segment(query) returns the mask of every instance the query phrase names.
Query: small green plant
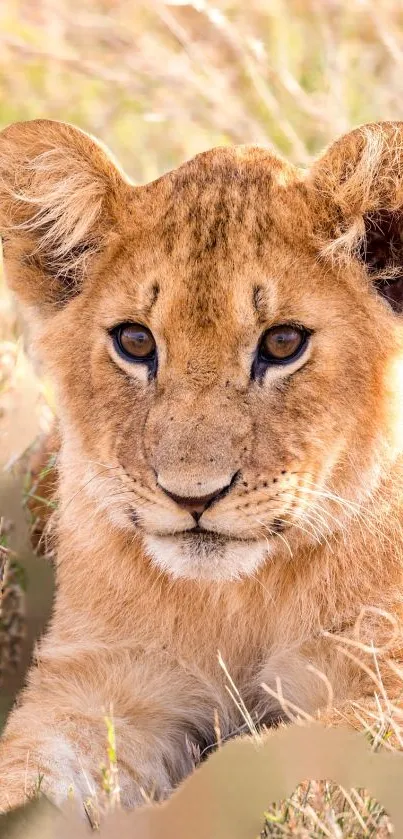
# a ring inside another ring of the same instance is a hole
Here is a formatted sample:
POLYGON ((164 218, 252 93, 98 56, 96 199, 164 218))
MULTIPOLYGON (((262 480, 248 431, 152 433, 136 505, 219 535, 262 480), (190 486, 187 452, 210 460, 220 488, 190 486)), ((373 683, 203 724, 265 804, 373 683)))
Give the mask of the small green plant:
POLYGON ((57 453, 48 453, 43 467, 36 472, 32 467, 38 457, 38 448, 40 456, 43 440, 43 434, 23 454, 21 462, 24 473, 22 500, 23 506, 26 511, 31 543, 36 553, 45 556, 48 560, 53 560, 54 546, 52 538, 52 514, 57 510, 57 501, 55 497, 56 469, 57 453))
POLYGON ((114 809, 120 807, 120 791, 118 773, 118 766, 116 750, 116 740, 115 729, 112 712, 104 717, 107 733, 107 751, 108 763, 101 766, 102 782, 102 788, 107 797, 110 809, 114 809))
MULTIPOLYGON (((118 761, 117 756, 115 727, 111 708, 108 713, 104 715, 104 721, 106 729, 106 751, 107 761, 101 764, 99 768, 101 779, 101 784, 102 796, 100 798, 95 790, 88 796, 84 802, 84 809, 89 823, 93 831, 99 830, 102 818, 105 813, 110 813, 120 809, 121 805, 119 779, 118 761)), ((74 797, 73 790, 69 797, 74 797)))

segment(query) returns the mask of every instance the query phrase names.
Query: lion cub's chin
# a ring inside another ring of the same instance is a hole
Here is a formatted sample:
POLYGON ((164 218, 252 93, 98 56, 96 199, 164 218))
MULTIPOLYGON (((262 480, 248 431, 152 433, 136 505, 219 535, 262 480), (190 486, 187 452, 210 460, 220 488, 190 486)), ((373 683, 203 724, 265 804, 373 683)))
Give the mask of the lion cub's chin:
POLYGON ((263 563, 271 551, 270 543, 266 540, 248 540, 231 539, 211 533, 202 536, 188 532, 175 535, 153 535, 147 534, 144 538, 145 547, 155 564, 165 572, 176 578, 199 579, 215 581, 219 580, 223 581, 236 580, 254 573, 263 563))

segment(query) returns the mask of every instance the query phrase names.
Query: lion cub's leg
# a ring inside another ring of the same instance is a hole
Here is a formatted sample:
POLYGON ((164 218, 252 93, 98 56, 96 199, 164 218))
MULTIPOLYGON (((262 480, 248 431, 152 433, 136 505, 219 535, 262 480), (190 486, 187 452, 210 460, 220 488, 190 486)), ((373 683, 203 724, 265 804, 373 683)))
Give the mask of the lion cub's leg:
POLYGON ((106 716, 112 715, 115 727, 117 760, 122 804, 131 807, 144 802, 146 796, 162 799, 192 769, 192 760, 186 740, 187 734, 194 737, 197 720, 203 725, 201 707, 203 703, 199 687, 196 707, 195 695, 180 671, 164 666, 161 661, 139 660, 128 652, 120 655, 80 656, 73 661, 69 657, 44 661, 31 673, 30 684, 19 707, 11 714, 0 747, 0 812, 21 804, 40 789, 59 804, 66 796, 73 796, 80 803, 102 790, 102 767, 108 766, 106 716))

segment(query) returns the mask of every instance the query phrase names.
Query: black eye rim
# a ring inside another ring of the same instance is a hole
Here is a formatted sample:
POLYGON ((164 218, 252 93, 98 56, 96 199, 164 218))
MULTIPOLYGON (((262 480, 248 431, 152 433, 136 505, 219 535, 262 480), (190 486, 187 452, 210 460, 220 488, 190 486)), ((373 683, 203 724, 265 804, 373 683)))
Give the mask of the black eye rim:
POLYGON ((156 367, 157 351, 156 344, 153 351, 147 355, 137 357, 128 353, 123 346, 121 340, 121 335, 124 329, 130 327, 134 327, 149 333, 155 341, 151 331, 147 326, 138 322, 127 321, 118 324, 109 331, 110 336, 112 337, 114 348, 118 355, 124 360, 132 364, 145 364, 150 367, 156 367))
POLYGON ((299 359, 305 351, 313 331, 297 323, 291 322, 287 322, 274 325, 265 330, 260 339, 255 356, 253 367, 255 376, 262 372, 262 370, 271 367, 283 367, 288 365, 299 359), (262 345, 268 333, 274 329, 281 329, 291 328, 297 330, 301 335, 301 342, 296 350, 291 355, 281 359, 270 355, 262 351, 262 345))

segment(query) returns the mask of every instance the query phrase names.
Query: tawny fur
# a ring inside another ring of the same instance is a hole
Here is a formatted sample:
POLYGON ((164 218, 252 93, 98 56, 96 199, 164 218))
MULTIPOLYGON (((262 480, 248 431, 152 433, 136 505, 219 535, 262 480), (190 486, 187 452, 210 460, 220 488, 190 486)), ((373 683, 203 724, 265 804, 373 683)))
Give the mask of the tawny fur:
MULTIPOLYGON (((349 716, 349 702, 371 702, 374 644, 385 689, 392 699, 401 694, 401 681, 392 666, 402 664, 403 553, 402 548, 402 319, 379 294, 364 260, 369 213, 388 213, 399 228, 403 201, 402 124, 371 125, 341 139, 306 173, 255 147, 223 148, 204 153, 151 184, 134 188, 95 141, 70 126, 41 121, 10 126, 0 137, 0 214, 7 277, 33 322, 37 347, 56 384, 61 438, 57 527, 57 593, 53 617, 17 707, 11 714, 0 748, 0 809, 19 804, 43 774, 41 788, 60 802, 72 785, 79 801, 100 782, 100 768, 105 759, 105 714, 113 708, 123 801, 128 807, 142 802, 144 791, 163 798, 191 769, 187 738, 207 749, 214 744, 217 713, 223 739, 245 730, 244 721, 226 690, 218 649, 255 722, 269 725, 297 707, 309 714, 321 713, 332 699, 328 720, 349 716), (260 337, 269 326, 293 322, 313 332, 306 355, 287 367, 269 369, 259 380, 251 380, 251 369, 260 337), (154 334, 158 348, 158 374, 151 380, 144 366, 123 361, 114 350, 108 330, 126 321, 145 323, 154 334), (232 490, 204 512, 201 523, 218 537, 209 543, 187 533, 193 524, 190 514, 162 491, 160 484, 183 496, 203 496, 228 483, 237 474, 232 490), (263 689, 262 683, 283 695, 282 703, 263 689)), ((395 280, 398 251, 392 257, 395 280)))

